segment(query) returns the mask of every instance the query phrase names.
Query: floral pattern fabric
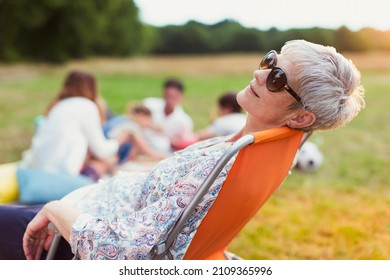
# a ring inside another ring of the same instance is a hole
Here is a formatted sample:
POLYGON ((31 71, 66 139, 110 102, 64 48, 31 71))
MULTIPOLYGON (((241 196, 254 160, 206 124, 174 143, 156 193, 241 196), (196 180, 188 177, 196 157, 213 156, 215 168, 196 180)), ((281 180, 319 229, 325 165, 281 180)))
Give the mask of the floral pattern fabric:
MULTIPOLYGON (((197 143, 181 151, 176 152, 170 157, 160 162, 153 171, 149 173, 121 172, 107 182, 95 186, 93 190, 84 195, 74 202, 74 206, 84 212, 73 225, 70 240, 72 251, 78 257, 82 259, 148 259, 148 254, 153 246, 166 240, 171 229, 180 214, 185 208, 207 176, 225 151, 231 146, 231 142, 225 141, 228 137, 219 137, 197 143)), ((182 259, 198 227, 215 200, 235 159, 234 156, 223 169, 199 204, 165 256, 165 259, 182 259)))

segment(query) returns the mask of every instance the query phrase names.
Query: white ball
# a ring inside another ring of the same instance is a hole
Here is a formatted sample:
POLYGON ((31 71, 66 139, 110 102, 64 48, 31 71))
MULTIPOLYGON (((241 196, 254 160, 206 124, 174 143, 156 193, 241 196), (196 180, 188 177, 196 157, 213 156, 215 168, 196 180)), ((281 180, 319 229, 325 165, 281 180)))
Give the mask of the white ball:
POLYGON ((317 145, 312 142, 305 142, 301 148, 298 152, 297 157, 297 162, 296 167, 300 170, 310 172, 317 170, 322 164, 323 162, 323 155, 317 145))

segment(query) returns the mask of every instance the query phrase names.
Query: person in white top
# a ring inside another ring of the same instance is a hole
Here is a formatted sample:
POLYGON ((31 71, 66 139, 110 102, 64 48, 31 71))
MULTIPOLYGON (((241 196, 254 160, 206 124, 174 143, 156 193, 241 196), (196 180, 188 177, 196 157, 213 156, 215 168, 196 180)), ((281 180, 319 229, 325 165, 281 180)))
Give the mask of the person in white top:
POLYGON ((21 165, 25 167, 38 169, 54 173, 60 173, 72 175, 77 175, 81 173, 84 165, 88 157, 89 153, 95 158, 103 161, 115 158, 120 145, 126 141, 126 134, 116 139, 106 139, 103 134, 102 127, 102 116, 96 103, 98 95, 95 78, 91 74, 79 71, 72 71, 67 77, 62 88, 57 96, 49 105, 45 113, 45 117, 40 124, 32 140, 31 148, 25 152, 22 160, 21 165))
POLYGON ((225 92, 218 100, 218 118, 213 121, 208 127, 199 131, 195 134, 199 140, 203 140, 209 138, 219 136, 225 136, 236 133, 242 128, 244 124, 246 119, 246 115, 242 113, 242 109, 238 103, 236 98, 238 94, 235 92, 225 92))
POLYGON ((181 105, 180 105, 183 99, 184 87, 181 81, 174 79, 168 79, 164 84, 163 98, 152 97, 144 99, 143 103, 152 113, 152 125, 149 127, 156 131, 161 132, 168 138, 174 150, 181 146, 182 143, 192 136, 193 132, 193 120, 183 109, 181 105))

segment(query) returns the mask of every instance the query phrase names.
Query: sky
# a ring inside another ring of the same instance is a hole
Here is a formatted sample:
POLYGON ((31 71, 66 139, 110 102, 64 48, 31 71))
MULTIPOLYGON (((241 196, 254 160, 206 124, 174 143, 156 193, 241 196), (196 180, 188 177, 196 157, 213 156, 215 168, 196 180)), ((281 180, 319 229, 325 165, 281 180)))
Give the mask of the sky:
POLYGON ((382 30, 390 30, 390 0, 384 0, 278 0, 274 1, 270 0, 134 0, 140 11, 140 18, 145 23, 157 26, 162 26, 170 24, 180 25, 185 23, 189 20, 195 20, 207 24, 213 24, 225 19, 233 19, 239 22, 246 27, 252 27, 264 30, 274 27, 284 30, 292 28, 320 27, 335 29, 344 25, 353 31, 357 31, 364 27, 370 27, 382 30))

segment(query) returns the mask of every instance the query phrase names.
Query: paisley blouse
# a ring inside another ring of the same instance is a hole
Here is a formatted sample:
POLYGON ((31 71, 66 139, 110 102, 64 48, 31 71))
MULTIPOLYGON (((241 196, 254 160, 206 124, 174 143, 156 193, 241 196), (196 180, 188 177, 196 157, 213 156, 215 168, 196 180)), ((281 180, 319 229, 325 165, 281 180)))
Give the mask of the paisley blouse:
MULTIPOLYGON (((171 229, 179 216, 222 155, 233 144, 226 141, 228 137, 219 137, 200 142, 175 153, 170 157, 160 162, 151 173, 121 172, 105 183, 98 184, 78 200, 73 202, 74 206, 83 212, 72 226, 70 241, 72 252, 81 259, 147 259, 150 251, 153 246, 166 240, 171 229)), ((235 159, 234 156, 223 169, 206 194, 166 254, 164 259, 182 259, 198 227, 215 200, 235 159)))

